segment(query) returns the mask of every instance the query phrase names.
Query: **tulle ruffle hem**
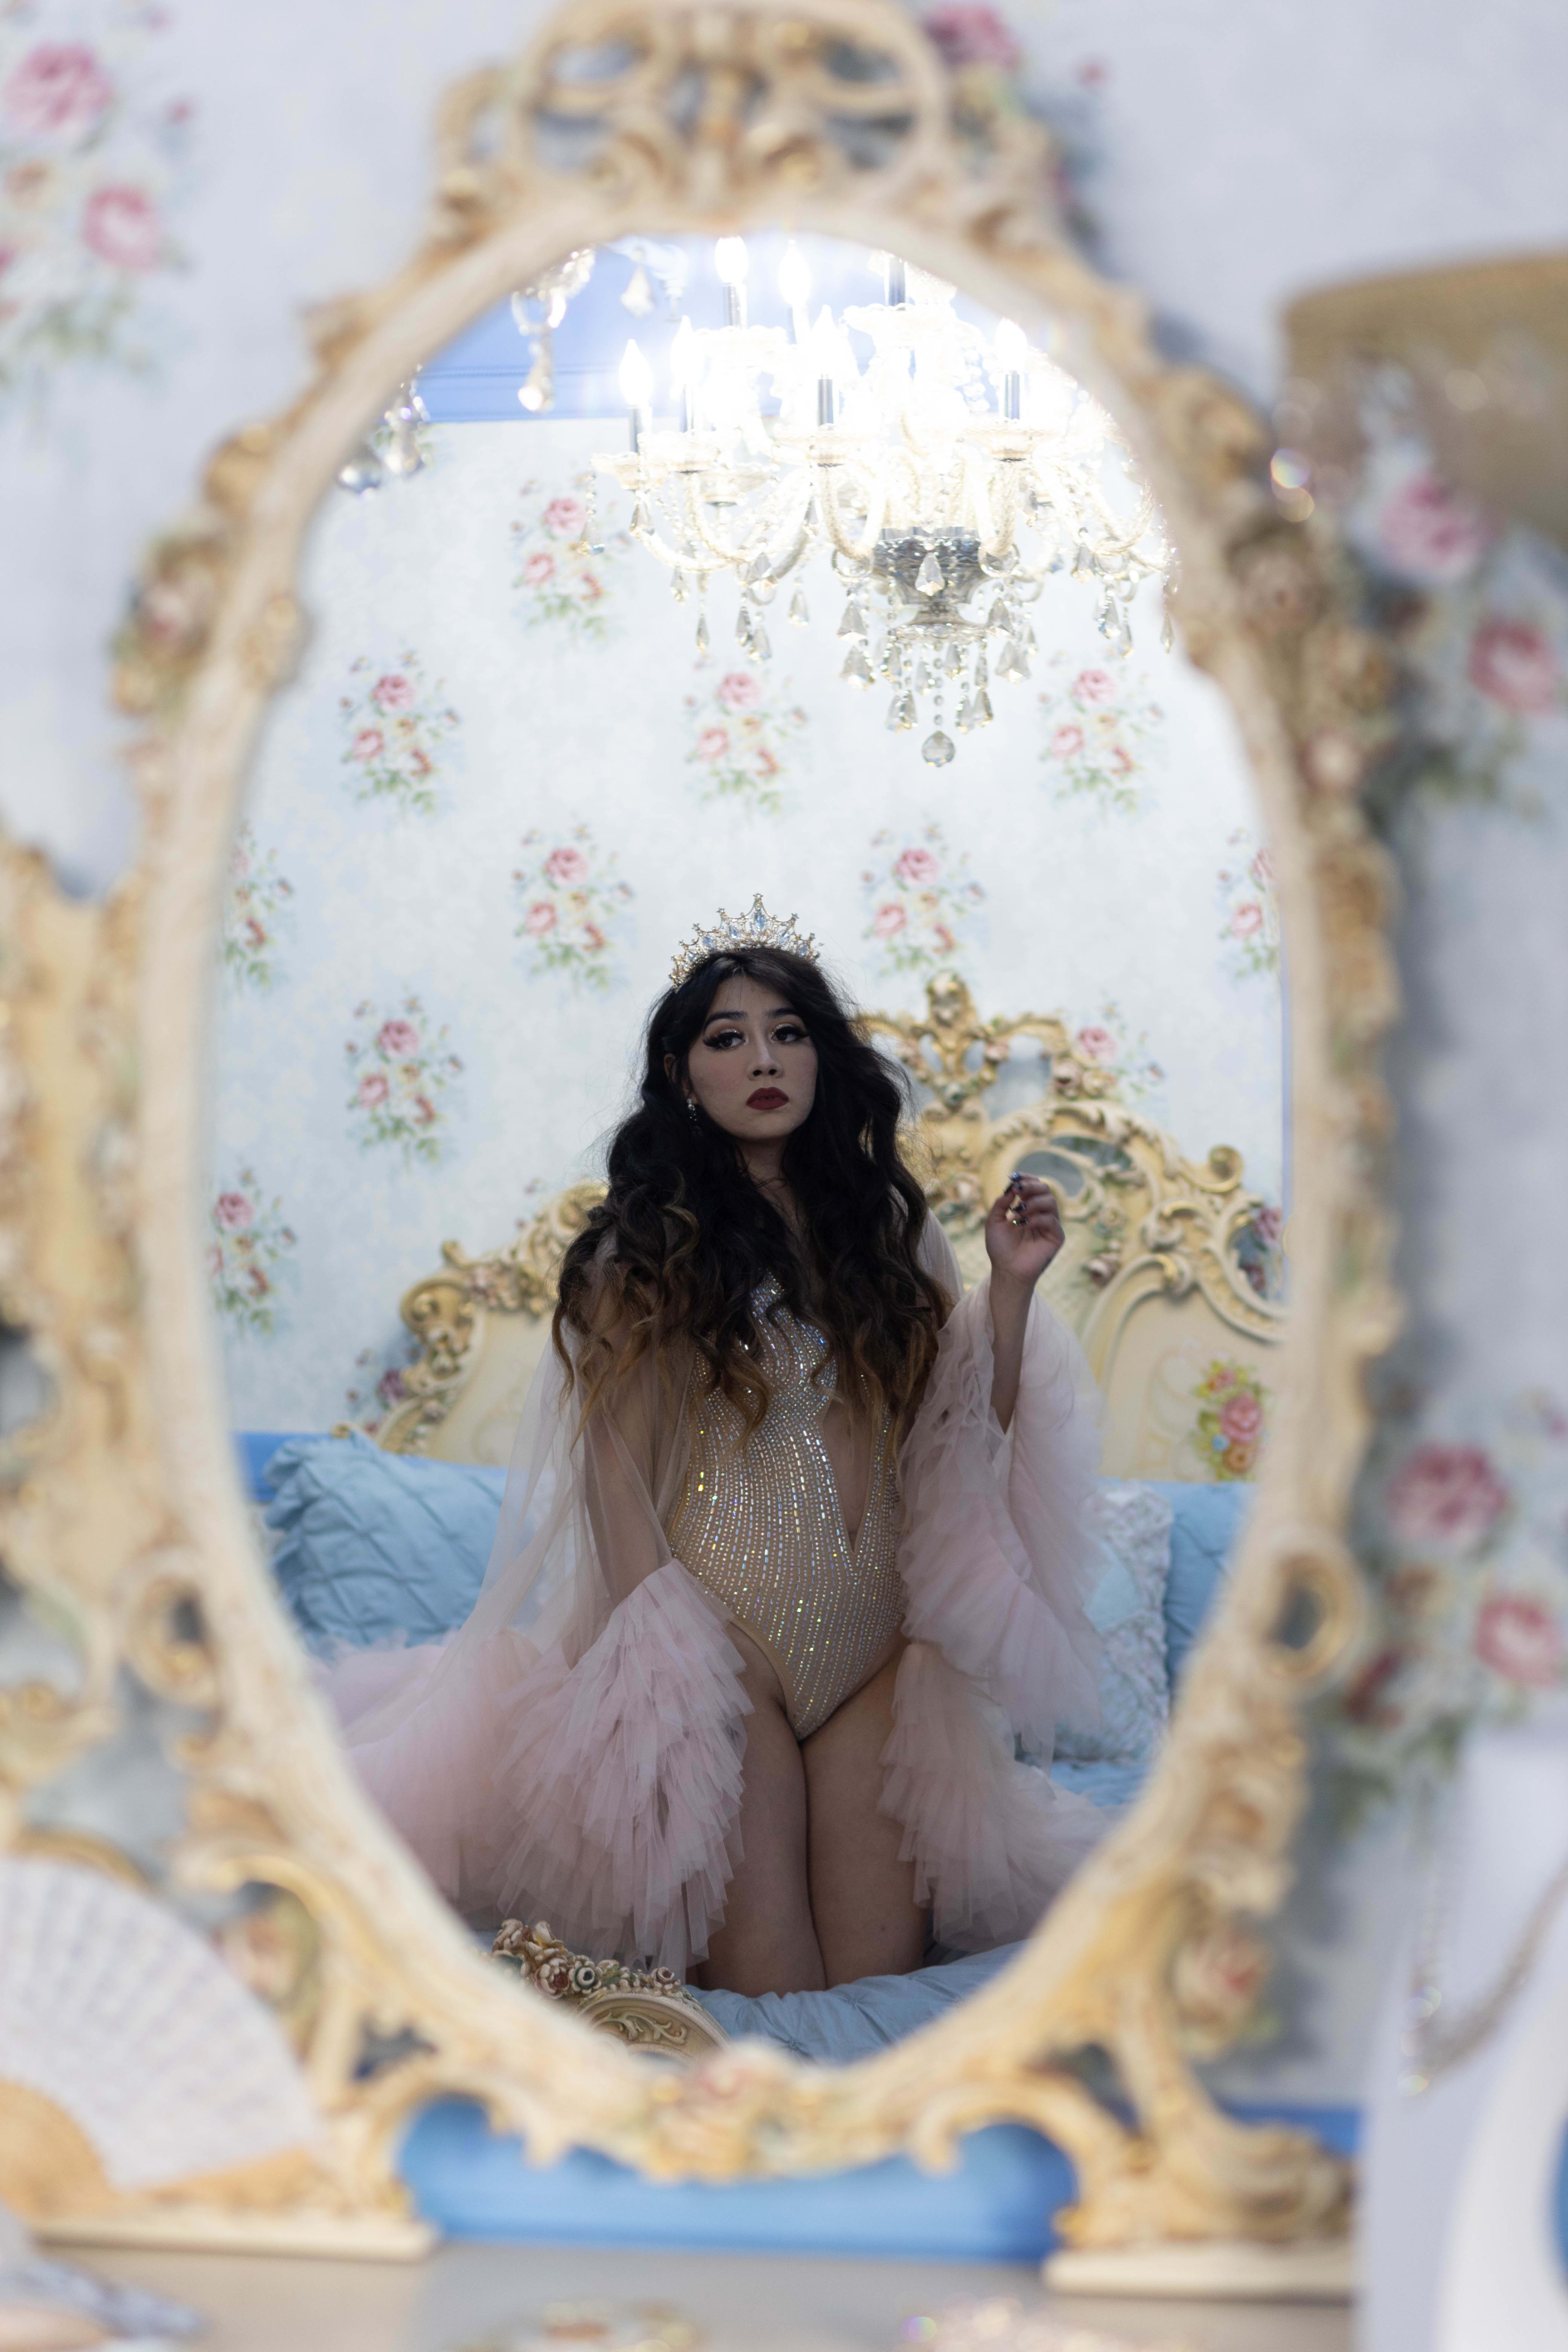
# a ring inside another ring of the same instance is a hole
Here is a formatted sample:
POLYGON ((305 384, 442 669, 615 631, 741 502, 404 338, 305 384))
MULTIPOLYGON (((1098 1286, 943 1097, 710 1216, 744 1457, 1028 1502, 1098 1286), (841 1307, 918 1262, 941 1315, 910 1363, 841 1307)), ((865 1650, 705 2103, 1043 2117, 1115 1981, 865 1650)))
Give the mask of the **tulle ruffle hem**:
POLYGON ((882 1753, 882 1808, 904 1828, 900 1859, 915 1863, 915 1901, 931 1906, 932 1932, 937 1942, 964 1950, 983 1950, 1031 1934, 1050 1902, 1109 1826, 1107 1815, 1080 1795, 1056 1788, 1040 1767, 1016 1761, 1005 1717, 971 1679, 926 1642, 912 1642, 902 1656, 895 1687, 893 1732, 882 1753))
POLYGON ((510 1738, 494 1776, 497 1799, 514 1832, 499 1870, 498 1901, 509 1915, 543 1918, 574 1948, 645 1958, 681 1972, 705 1955, 736 1863, 747 1698, 740 1656, 727 1634, 724 1616, 676 1559, 645 1580, 614 1612, 600 1636, 569 1671, 558 1648, 548 1653, 517 1689, 510 1738))

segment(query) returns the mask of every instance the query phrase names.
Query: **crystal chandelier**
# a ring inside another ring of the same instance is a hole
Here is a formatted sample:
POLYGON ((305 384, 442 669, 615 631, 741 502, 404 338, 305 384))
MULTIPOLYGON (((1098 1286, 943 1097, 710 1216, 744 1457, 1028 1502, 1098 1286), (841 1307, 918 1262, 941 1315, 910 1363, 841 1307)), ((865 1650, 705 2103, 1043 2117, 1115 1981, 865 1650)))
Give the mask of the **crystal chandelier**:
POLYGON ((789 620, 809 623, 802 570, 824 548, 847 596, 838 627, 847 683, 889 688, 889 729, 913 730, 929 696, 933 723, 921 754, 934 767, 955 757, 945 713, 960 733, 991 722, 991 683, 1027 678, 1037 642, 1028 615, 1047 574, 1068 572, 1096 596, 1098 623, 1114 654, 1131 651, 1130 601, 1142 580, 1166 572, 1168 559, 1148 492, 1116 502, 1106 487, 1114 433, 1104 409, 1007 320, 989 338, 955 313, 952 287, 883 256, 884 301, 809 318, 810 271, 794 243, 786 247, 777 281, 792 319, 791 331, 747 323, 745 243, 727 236, 714 249, 727 313, 722 327, 699 330, 683 317, 669 352, 675 425, 654 426, 654 374, 635 341, 627 345, 619 381, 631 417, 630 450, 595 457, 632 498, 631 535, 671 570, 674 596, 699 598, 698 646, 708 651, 707 589, 714 574, 733 572, 741 586, 736 640, 757 661, 772 654, 763 611, 790 582, 789 620), (847 331, 869 339, 870 359, 861 367, 847 331), (763 382, 769 383, 777 414, 763 415, 763 382))

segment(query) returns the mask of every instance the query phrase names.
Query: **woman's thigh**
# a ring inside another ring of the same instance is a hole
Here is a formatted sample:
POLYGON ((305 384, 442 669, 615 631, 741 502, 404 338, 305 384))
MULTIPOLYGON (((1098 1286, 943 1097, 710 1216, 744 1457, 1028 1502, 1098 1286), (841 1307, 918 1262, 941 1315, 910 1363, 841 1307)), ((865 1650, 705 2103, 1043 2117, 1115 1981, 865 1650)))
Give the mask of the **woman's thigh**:
POLYGON ((708 1960, 694 1972, 701 1986, 751 1995, 823 1989, 823 1961, 813 1924, 808 1884, 806 1781, 801 1749, 788 1721, 776 1673, 754 1643, 733 1624, 729 1633, 744 1662, 746 1688, 753 1710, 745 1719, 745 1746, 739 1826, 741 1854, 728 1890, 722 1923, 710 1938, 708 1960))
POLYGON ((879 1809, 883 1780, 880 1759, 893 1728, 893 1695, 899 1661, 896 1655, 804 1744, 807 1809, 810 1903, 827 1985, 849 1982, 868 1975, 907 1972, 920 1965, 926 1939, 927 1916, 914 1902, 914 1864, 899 1859, 901 1825, 879 1809))

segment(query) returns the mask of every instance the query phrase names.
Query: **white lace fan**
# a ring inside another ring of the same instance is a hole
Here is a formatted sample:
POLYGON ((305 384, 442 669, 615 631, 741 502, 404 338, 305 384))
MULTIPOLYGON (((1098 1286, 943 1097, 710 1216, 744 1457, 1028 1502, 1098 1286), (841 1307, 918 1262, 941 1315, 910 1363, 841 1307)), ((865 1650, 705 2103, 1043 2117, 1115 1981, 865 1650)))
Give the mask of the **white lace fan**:
POLYGON ((15 1857, 0 1862, 0 2076, 43 2095, 67 2114, 89 2140, 110 2185, 124 2192, 237 2166, 315 2141, 320 2128, 298 2064, 274 2019, 224 1966, 199 1935, 153 1901, 103 1874, 77 1864, 15 1857))

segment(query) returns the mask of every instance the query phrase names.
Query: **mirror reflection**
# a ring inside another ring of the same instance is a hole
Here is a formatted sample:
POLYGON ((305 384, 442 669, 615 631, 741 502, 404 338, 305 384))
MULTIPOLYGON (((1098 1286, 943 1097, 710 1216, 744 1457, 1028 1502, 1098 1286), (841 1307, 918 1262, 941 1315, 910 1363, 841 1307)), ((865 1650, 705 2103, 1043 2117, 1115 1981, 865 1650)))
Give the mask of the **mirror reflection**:
POLYGON ((206 1248, 240 1454, 282 1601, 315 1657, 362 1777, 488 1951, 639 2046, 679 2054, 743 2032, 838 2060, 903 2033, 995 1972, 1144 1780, 1242 1522, 1276 1406, 1285 1310, 1283 1034, 1274 895, 1251 784, 1227 709, 1173 643, 1159 518, 1109 419, 1061 364, 1048 323, 1003 320, 895 258, 826 240, 766 236, 576 254, 434 357, 346 466, 314 529, 302 583, 315 634, 258 756, 224 908, 206 1248))

